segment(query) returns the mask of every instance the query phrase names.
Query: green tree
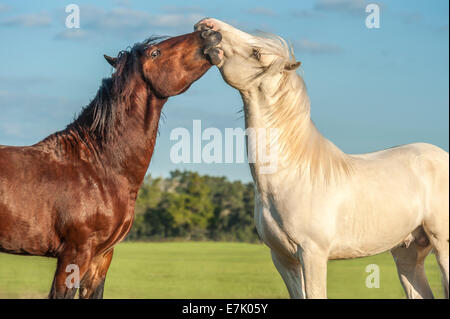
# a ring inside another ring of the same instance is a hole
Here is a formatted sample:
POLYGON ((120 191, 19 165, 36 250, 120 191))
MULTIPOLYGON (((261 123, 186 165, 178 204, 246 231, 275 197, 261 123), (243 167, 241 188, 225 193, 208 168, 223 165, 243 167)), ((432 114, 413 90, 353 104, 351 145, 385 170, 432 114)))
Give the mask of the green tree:
POLYGON ((204 239, 217 240, 254 242, 258 240, 253 220, 254 192, 252 183, 244 184, 238 181, 230 182, 224 177, 202 176, 195 172, 183 171, 176 170, 171 172, 169 178, 154 178, 147 176, 137 198, 135 222, 128 238, 134 240, 142 240, 180 238, 196 240, 204 239))

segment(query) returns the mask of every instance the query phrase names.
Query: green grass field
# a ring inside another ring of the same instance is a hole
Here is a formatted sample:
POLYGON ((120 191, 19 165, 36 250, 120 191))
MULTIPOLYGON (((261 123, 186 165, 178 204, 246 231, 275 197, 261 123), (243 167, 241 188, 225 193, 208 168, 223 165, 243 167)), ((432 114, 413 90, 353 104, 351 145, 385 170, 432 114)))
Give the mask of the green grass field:
MULTIPOLYGON (((263 245, 238 243, 189 242, 172 242, 170 243, 123 243, 116 246, 114 258, 107 279, 105 290, 105 298, 176 298, 185 299, 208 298, 288 298, 287 290, 272 263, 268 248, 263 245)), ((393 260, 388 252, 376 256, 359 259, 329 262, 328 273, 328 298, 404 298, 405 296, 398 279, 393 260), (368 264, 377 264, 380 268, 380 288, 366 288, 365 283, 367 275, 365 269, 368 264)), ((0 254, 0 298, 45 298, 50 287, 55 265, 55 259, 36 257, 28 257, 0 254)), ((436 297, 443 298, 439 272, 434 255, 430 255, 426 261, 428 279, 436 297)))

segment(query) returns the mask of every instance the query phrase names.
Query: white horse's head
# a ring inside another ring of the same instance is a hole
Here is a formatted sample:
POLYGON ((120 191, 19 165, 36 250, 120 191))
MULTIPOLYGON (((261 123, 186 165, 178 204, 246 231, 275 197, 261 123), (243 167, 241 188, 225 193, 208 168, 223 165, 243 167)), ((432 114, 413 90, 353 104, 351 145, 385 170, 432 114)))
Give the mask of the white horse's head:
POLYGON ((218 58, 222 59, 218 65, 224 79, 228 84, 241 91, 245 90, 250 87, 259 86, 263 79, 270 77, 272 81, 264 81, 264 83, 278 83, 277 78, 281 78, 285 72, 292 72, 300 66, 300 62, 296 62, 292 49, 282 38, 274 35, 268 35, 258 36, 249 34, 235 28, 219 20, 211 18, 207 18, 202 20, 195 25, 195 30, 203 30, 210 29, 221 32, 222 37, 222 41, 218 47, 221 51, 218 58))

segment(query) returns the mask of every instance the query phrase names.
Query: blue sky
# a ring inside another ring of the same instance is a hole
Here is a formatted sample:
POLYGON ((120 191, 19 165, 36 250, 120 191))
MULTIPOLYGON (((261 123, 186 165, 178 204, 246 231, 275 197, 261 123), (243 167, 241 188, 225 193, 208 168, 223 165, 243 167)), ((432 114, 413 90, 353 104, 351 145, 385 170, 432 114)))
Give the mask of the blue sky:
MULTIPOLYGON (((207 16, 221 19, 247 31, 261 30, 278 34, 294 44, 297 59, 303 63, 299 72, 305 79, 311 100, 312 117, 321 132, 347 153, 367 152, 416 141, 429 142, 448 150, 449 83, 448 0, 422 1, 406 1, 400 0, 371 2, 381 5, 380 29, 366 29, 364 7, 369 2, 364 0, 246 1, 228 0, 225 7, 222 1, 168 1, 96 1, 95 5, 88 1, 12 1, 0 0, 0 145, 30 145, 63 128, 71 121, 76 113, 94 97, 102 78, 110 76, 111 68, 103 59, 103 54, 115 55, 121 50, 151 35, 175 35, 191 32, 193 24, 201 18, 207 16), (65 27, 65 6, 71 3, 79 4, 81 11, 81 28, 73 33, 65 27)), ((184 94, 170 99, 164 109, 165 119, 162 123, 150 169, 151 175, 166 176, 172 169, 188 169, 219 176, 224 175, 233 180, 251 181, 251 177, 247 164, 172 164, 169 157, 170 148, 176 143, 169 139, 170 131, 177 127, 185 127, 191 130, 193 119, 201 120, 203 127, 231 128, 244 126, 241 111, 242 103, 238 92, 225 84, 216 68, 213 68, 184 94)))

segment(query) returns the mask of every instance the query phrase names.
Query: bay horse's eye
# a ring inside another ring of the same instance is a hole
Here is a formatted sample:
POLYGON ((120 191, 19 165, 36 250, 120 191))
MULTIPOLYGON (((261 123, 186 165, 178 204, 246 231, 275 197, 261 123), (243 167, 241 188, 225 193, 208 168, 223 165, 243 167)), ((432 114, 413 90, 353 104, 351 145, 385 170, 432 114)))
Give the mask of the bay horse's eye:
POLYGON ((155 49, 155 50, 151 52, 151 57, 154 58, 158 57, 161 53, 159 49, 155 49))
POLYGON ((260 60, 261 56, 261 54, 260 50, 256 49, 253 49, 253 53, 252 53, 254 57, 258 60, 260 60))

